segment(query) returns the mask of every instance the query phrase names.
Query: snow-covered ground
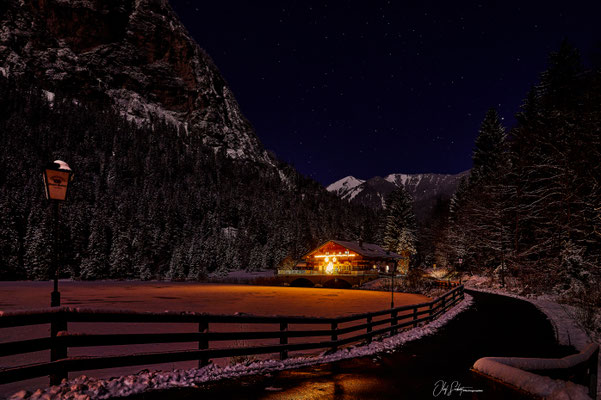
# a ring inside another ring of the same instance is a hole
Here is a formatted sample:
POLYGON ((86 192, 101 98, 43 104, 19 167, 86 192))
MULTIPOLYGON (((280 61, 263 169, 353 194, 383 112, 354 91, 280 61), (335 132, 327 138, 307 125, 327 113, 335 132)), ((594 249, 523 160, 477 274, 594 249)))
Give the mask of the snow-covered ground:
POLYGON ((367 345, 345 348, 330 354, 323 353, 317 356, 291 358, 284 361, 272 360, 265 360, 248 363, 222 367, 212 364, 200 369, 194 368, 186 370, 175 370, 168 372, 150 371, 144 371, 137 374, 108 379, 100 379, 81 376, 53 387, 38 390, 32 394, 22 391, 15 394, 11 399, 15 400, 20 399, 75 399, 79 400, 102 399, 119 396, 126 396, 147 391, 181 387, 194 387, 206 382, 229 378, 234 378, 247 375, 267 374, 273 371, 295 368, 392 351, 406 343, 434 333, 460 313, 469 308, 472 303, 472 298, 466 294, 466 299, 433 322, 400 333, 394 336, 375 341, 367 345))
MULTIPOLYGON (((581 326, 576 317, 577 311, 575 307, 557 302, 557 300, 551 296, 547 295, 537 297, 529 296, 523 296, 491 284, 490 279, 485 277, 478 276, 474 276, 463 281, 467 288, 484 292, 504 295, 527 301, 533 304, 541 311, 545 314, 555 329, 556 337, 560 344, 572 346, 578 351, 582 351, 591 343, 601 344, 599 337, 595 337, 591 335, 581 326)), ((601 399, 601 379, 597 379, 597 386, 598 399, 601 399)), ((598 361, 599 372, 601 370, 601 357, 598 361)))
MULTIPOLYGON (((390 304, 390 294, 386 292, 354 290, 302 288, 214 284, 153 282, 106 281, 86 282, 60 281, 60 288, 63 305, 72 307, 106 309, 123 309, 137 311, 189 311, 222 314, 243 313, 257 315, 298 315, 332 317, 386 309, 390 304)), ((48 306, 52 284, 48 282, 0 282, 0 310, 11 311, 22 309, 40 309, 48 306)), ((71 333, 83 332, 106 333, 142 333, 197 332, 197 324, 153 324, 108 324, 70 323, 68 327, 71 333)), ((111 346, 100 348, 69 348, 69 356, 86 355, 95 356, 192 349, 197 347, 197 343, 171 344, 111 346)), ((107 377, 132 374, 144 368, 168 370, 193 368, 197 362, 184 362, 149 366, 129 367, 80 372, 90 376, 107 377)), ((0 329, 0 343, 49 336, 49 325, 39 325, 30 327, 0 329)), ((0 358, 0 366, 7 367, 49 360, 49 351, 0 358)), ((47 384, 47 377, 0 386, 0 398, 23 388, 41 387, 47 384)), ((214 331, 229 331, 258 330, 275 327, 237 324, 222 324, 209 327, 214 331)), ((422 295, 395 293, 395 305, 422 303, 430 299, 422 295)), ((210 348, 240 346, 235 342, 220 342, 210 348)), ((257 344, 274 344, 274 340, 267 339, 251 342, 257 344)), ((216 365, 227 366, 231 360, 219 358, 216 365)), ((321 326, 297 326, 293 329, 317 329, 321 326)), ((72 373, 69 377, 73 378, 81 373, 72 373)))
MULTIPOLYGON (((385 292, 318 288, 307 288, 218 284, 209 284, 186 282, 95 281, 91 282, 69 281, 60 281, 59 289, 61 293, 62 305, 75 307, 111 309, 125 309, 137 311, 189 311, 213 313, 232 313, 237 312, 258 315, 286 315, 329 316, 346 315, 389 308, 390 294, 385 292)), ((52 282, 0 282, 0 311, 10 311, 22 309, 35 309, 49 307, 52 282)), ((394 300, 401 305, 428 301, 427 297, 422 295, 397 293, 394 300)))

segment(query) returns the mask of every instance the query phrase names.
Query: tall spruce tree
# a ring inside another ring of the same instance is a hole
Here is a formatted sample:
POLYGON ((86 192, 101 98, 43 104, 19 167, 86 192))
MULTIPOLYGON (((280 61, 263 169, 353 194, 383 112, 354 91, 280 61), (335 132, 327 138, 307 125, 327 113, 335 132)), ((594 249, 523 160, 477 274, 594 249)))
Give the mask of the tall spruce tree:
POLYGON ((506 153, 506 133, 498 113, 494 108, 490 108, 487 112, 480 128, 476 141, 472 159, 473 165, 470 176, 470 183, 474 185, 483 180, 492 179, 496 179, 495 175, 500 167, 504 159, 504 153, 506 153))
POLYGON ((408 252, 411 254, 416 254, 416 222, 413 207, 413 203, 411 197, 402 186, 392 192, 388 197, 386 201, 386 208, 384 216, 383 245, 387 250, 399 253, 408 252))
POLYGON ((451 263, 458 266, 457 259, 463 259, 462 267, 471 270, 475 267, 495 269, 501 273, 500 279, 504 280, 506 254, 509 241, 505 222, 506 208, 505 200, 508 196, 506 177, 509 166, 507 136, 496 110, 490 109, 486 114, 479 131, 473 154, 473 167, 468 181, 460 184, 451 202, 451 215, 454 225, 448 232, 448 246, 451 250, 451 263))

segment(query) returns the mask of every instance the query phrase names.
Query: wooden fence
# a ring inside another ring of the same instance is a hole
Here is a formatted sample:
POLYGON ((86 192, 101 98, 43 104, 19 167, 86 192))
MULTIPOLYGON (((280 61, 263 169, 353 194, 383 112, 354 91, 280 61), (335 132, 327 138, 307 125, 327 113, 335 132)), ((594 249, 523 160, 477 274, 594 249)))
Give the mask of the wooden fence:
POLYGON ((289 352, 316 349, 329 349, 333 351, 344 345, 361 341, 370 342, 376 335, 395 334, 402 328, 413 327, 435 319, 464 298, 464 286, 459 286, 429 302, 398 307, 375 312, 332 318, 239 315, 214 315, 198 313, 163 313, 86 310, 64 307, 34 312, 13 312, 0 315, 0 329, 45 324, 50 324, 50 337, 7 342, 0 342, 0 366, 2 357, 18 355, 37 351, 50 350, 51 361, 0 369, 0 384, 49 375, 51 384, 57 384, 71 372, 76 371, 198 360, 200 366, 204 366, 212 359, 263 354, 279 354, 280 359, 286 359, 289 352), (197 332, 179 333, 159 333, 69 334, 68 323, 142 323, 197 324, 197 332), (88 356, 68 357, 68 348, 144 344, 185 343, 198 343, 197 349, 103 356, 88 356), (255 331, 225 332, 210 330, 218 324, 228 324, 265 325, 274 324, 280 329, 255 331), (278 344, 256 345, 222 348, 210 348, 213 342, 257 340, 255 339, 280 339, 278 344), (289 338, 321 338, 320 341, 304 341, 300 343, 289 343, 289 338), (317 329, 290 330, 292 325, 311 325, 317 329))

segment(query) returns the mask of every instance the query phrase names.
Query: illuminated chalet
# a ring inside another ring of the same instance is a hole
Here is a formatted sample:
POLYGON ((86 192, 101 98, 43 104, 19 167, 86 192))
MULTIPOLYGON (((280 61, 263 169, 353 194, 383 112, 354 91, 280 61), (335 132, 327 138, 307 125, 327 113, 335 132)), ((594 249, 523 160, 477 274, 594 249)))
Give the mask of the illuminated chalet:
POLYGON ((395 270, 402 273, 407 272, 410 257, 387 251, 375 244, 360 242, 330 240, 304 255, 301 261, 294 267, 295 273, 339 275, 361 275, 391 272, 395 270))

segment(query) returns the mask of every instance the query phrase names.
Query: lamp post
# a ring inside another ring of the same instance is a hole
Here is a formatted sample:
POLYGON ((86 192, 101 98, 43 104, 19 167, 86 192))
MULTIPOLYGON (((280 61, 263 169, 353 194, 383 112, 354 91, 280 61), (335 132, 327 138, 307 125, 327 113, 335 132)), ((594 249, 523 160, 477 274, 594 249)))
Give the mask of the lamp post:
POLYGON ((58 246, 59 242, 58 238, 59 232, 59 203, 66 200, 69 184, 73 180, 73 175, 72 171, 66 162, 60 160, 56 160, 48 164, 43 171, 43 179, 46 198, 52 202, 54 226, 54 252, 53 256, 54 282, 54 288, 51 294, 51 307, 56 307, 60 306, 60 293, 58 290, 59 264, 59 251, 58 246))
MULTIPOLYGON (((394 308, 394 282, 395 272, 396 268, 395 261, 393 261, 392 266, 392 268, 390 268, 391 276, 391 309, 394 308)), ((387 264, 386 266, 386 272, 390 271, 389 270, 389 266, 387 264)))

